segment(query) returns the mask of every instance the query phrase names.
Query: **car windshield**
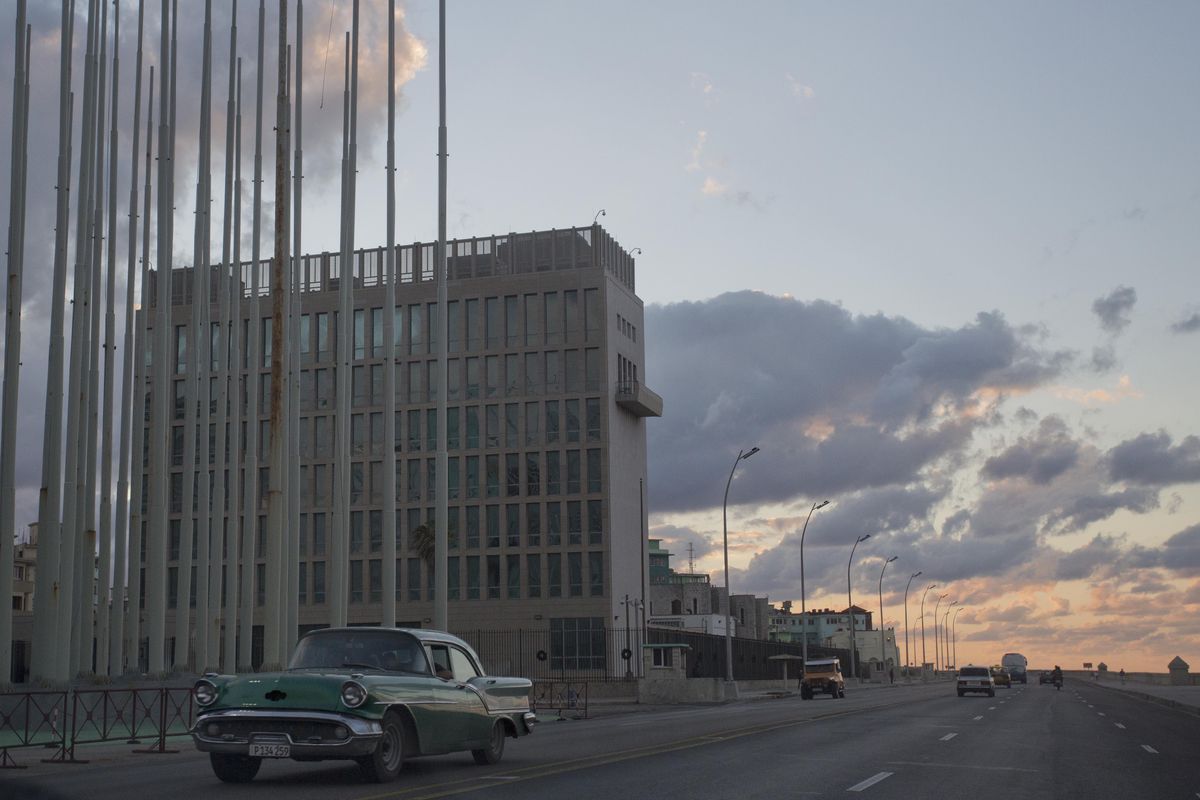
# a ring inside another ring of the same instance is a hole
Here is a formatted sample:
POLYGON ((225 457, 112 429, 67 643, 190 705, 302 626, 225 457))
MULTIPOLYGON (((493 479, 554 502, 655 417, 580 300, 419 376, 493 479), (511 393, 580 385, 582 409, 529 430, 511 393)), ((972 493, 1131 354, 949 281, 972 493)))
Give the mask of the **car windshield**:
POLYGON ((422 648, 416 638, 410 634, 397 631, 363 629, 359 630, 337 630, 309 634, 300 640, 289 664, 289 670, 310 669, 363 669, 422 674, 431 674, 422 648))
POLYGON ((967 677, 986 677, 988 674, 988 669, 981 667, 964 667, 960 672, 960 676, 967 677))

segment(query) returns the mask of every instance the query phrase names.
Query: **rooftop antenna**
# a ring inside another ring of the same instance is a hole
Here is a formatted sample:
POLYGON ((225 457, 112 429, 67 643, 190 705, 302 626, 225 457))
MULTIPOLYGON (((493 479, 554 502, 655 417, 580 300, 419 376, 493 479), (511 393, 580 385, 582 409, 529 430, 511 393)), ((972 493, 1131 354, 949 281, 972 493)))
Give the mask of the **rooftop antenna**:
POLYGON ((694 574, 694 543, 688 542, 688 552, 689 574, 694 574))

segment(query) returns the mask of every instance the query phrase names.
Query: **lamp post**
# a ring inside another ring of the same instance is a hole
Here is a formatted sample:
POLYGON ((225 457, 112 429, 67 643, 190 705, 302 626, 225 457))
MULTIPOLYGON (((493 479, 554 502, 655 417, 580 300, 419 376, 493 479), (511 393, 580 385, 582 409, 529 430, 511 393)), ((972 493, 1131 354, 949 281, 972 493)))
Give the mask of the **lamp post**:
POLYGON ((942 660, 943 670, 947 669, 949 665, 950 645, 949 638, 945 635, 947 631, 947 619, 953 606, 959 602, 955 600, 948 605, 947 611, 943 613, 942 632, 942 638, 943 656, 942 660))
POLYGON ((632 663, 633 652, 631 648, 630 609, 633 608, 635 612, 639 610, 641 606, 641 601, 637 598, 631 598, 627 593, 621 603, 625 610, 625 628, 626 634, 625 651, 630 654, 627 658, 623 655, 626 661, 626 678, 632 677, 632 663))
POLYGON ((850 644, 851 676, 857 676, 856 665, 856 652, 855 631, 852 596, 851 573, 851 567, 853 560, 854 553, 858 545, 871 537, 870 533, 865 535, 858 537, 852 549, 847 569, 848 611, 850 630, 850 644))
POLYGON ((727 683, 733 681, 733 665, 731 645, 731 596, 729 580, 728 557, 727 506, 729 489, 738 463, 742 460, 747 459, 759 451, 759 447, 755 446, 748 451, 740 450, 731 470, 725 491, 723 503, 723 539, 724 561, 724 576, 726 592, 725 647, 726 662, 725 669, 725 679, 727 683))
POLYGON ((935 634, 935 660, 934 664, 935 668, 935 676, 938 671, 940 662, 940 642, 938 632, 938 611, 941 601, 947 597, 948 593, 941 594, 935 604, 934 620, 935 634))
POLYGON ((886 559, 881 570, 878 590, 880 606, 879 629, 881 640, 881 684, 883 672, 886 668, 886 640, 884 622, 884 609, 882 597, 882 581, 888 565, 894 561, 898 560, 898 556, 893 556, 886 559))
POLYGON ((925 645, 925 623, 924 606, 925 598, 929 591, 937 586, 937 584, 930 584, 922 594, 921 607, 921 625, 922 647, 922 675, 924 675, 924 665, 927 661, 925 645))
POLYGON ((804 544, 807 526, 814 511, 828 505, 828 500, 813 504, 803 526, 800 547, 801 591, 802 611, 801 615, 802 633, 802 665, 801 669, 802 675, 806 670, 808 645, 807 626, 805 580, 804 549, 804 544))
POLYGON ((912 580, 921 575, 921 570, 911 575, 907 583, 904 598, 905 620, 905 661, 906 673, 910 672, 911 668, 911 664, 909 646, 909 623, 907 609, 907 595, 911 586, 912 580))
POLYGON ((956 622, 958 614, 962 612, 965 607, 959 607, 955 612, 953 617, 951 618, 952 644, 952 666, 957 669, 956 646, 956 622))

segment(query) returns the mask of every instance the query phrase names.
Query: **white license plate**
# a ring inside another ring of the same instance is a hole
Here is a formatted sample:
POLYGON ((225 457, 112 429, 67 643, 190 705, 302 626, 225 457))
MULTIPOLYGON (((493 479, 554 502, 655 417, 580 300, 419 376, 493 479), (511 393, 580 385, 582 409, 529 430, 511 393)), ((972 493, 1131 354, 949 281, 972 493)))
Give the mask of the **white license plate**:
POLYGON ((286 758, 290 757, 290 745, 272 744, 250 744, 248 755, 254 757, 277 758, 286 758))

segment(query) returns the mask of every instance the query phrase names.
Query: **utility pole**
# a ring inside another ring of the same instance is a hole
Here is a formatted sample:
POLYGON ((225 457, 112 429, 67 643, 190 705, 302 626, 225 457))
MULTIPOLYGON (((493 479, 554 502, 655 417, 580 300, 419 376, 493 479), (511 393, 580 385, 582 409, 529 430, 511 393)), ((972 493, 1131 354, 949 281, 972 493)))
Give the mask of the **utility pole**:
MULTIPOLYGON (((238 642, 240 617, 239 590, 243 576, 238 570, 249 571, 251 565, 246 564, 247 552, 242 536, 245 527, 241 512, 242 482, 240 478, 241 428, 241 375, 242 367, 241 332, 241 300, 243 293, 241 261, 241 217, 242 179, 241 174, 242 108, 241 57, 236 59, 236 98, 234 151, 233 248, 232 259, 224 259, 230 281, 222 297, 228 304, 229 330, 228 365, 230 392, 232 396, 229 430, 230 451, 229 480, 229 524, 226 536, 227 552, 225 567, 225 597, 223 671, 232 674, 238 669, 238 642)), ((243 639, 244 647, 249 647, 248 640, 243 639)))
POLYGON ((395 213, 395 0, 388 0, 388 105, 386 159, 386 216, 385 297, 383 313, 384 355, 384 473, 382 567, 382 626, 386 628, 396 626, 396 558, 395 429, 395 336, 396 274, 395 213))
POLYGON ((435 462, 435 535, 434 584, 435 599, 433 613, 434 627, 440 630, 448 630, 448 505, 447 409, 446 402, 448 383, 447 271, 448 267, 446 237, 447 189, 446 60, 446 25, 445 0, 439 0, 439 183, 438 206, 438 248, 436 258, 437 311, 436 328, 432 324, 430 330, 436 332, 438 382, 435 414, 437 439, 437 450, 435 462))

